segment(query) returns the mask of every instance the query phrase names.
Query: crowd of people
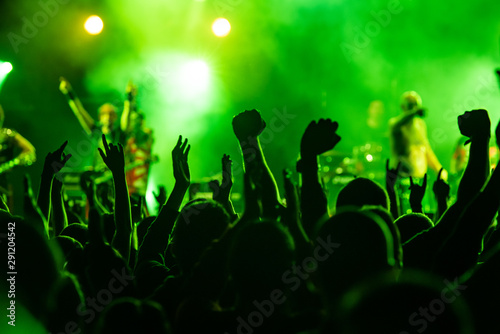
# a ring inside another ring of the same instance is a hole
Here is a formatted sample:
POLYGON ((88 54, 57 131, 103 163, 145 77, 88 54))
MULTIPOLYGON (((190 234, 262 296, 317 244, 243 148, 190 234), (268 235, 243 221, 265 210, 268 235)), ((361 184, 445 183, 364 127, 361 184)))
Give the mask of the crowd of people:
MULTIPOLYGON (((2 280, 2 291, 12 292, 3 309, 7 315, 3 321, 11 333, 26 320, 49 333, 219 333, 223 334, 284 333, 398 333, 486 334, 500 332, 496 316, 500 308, 496 300, 500 295, 496 266, 500 264, 500 235, 495 218, 500 207, 500 170, 490 170, 489 149, 491 123, 487 110, 472 110, 458 116, 458 127, 470 147, 470 154, 454 201, 450 201, 446 173, 423 137, 402 139, 415 128, 422 127, 421 109, 408 105, 403 116, 391 122, 396 154, 387 165, 385 186, 361 176, 348 183, 339 193, 332 213, 318 171, 318 157, 339 144, 342 125, 327 118, 310 122, 301 137, 296 173, 288 170, 273 174, 267 164, 259 137, 267 124, 258 110, 247 110, 234 116, 232 123, 234 134, 241 147, 244 170, 243 178, 233 180, 231 156, 221 156, 222 181, 213 183, 213 199, 184 200, 191 183, 188 140, 180 136, 172 152, 174 187, 168 195, 162 190, 156 198, 160 207, 157 216, 149 215, 131 200, 134 194, 144 196, 144 185, 127 172, 127 157, 132 149, 151 152, 152 132, 144 127, 141 114, 133 108, 134 88, 129 86, 127 104, 122 121, 120 128, 110 126, 118 119, 111 105, 100 107, 98 124, 89 116, 65 79, 61 79, 61 88, 81 124, 90 136, 98 136, 100 144, 96 149, 96 164, 112 174, 111 192, 101 192, 95 178, 84 179, 88 210, 77 212, 64 199, 61 171, 72 156, 64 153, 67 141, 45 157, 37 197, 27 179, 24 190, 24 210, 21 215, 11 215, 7 201, 0 202, 0 246, 6 259, 7 279, 2 280), (431 216, 423 212, 422 203, 427 187, 426 164, 440 173, 431 188, 438 208, 431 216), (236 213, 231 200, 232 182, 243 182, 244 211, 236 213), (400 144, 411 139, 429 149, 421 157, 410 154, 400 144), (409 180, 409 197, 399 196, 397 185, 403 178, 409 180), (284 193, 280 194, 278 183, 284 184, 284 193), (400 208, 411 206, 411 213, 400 208)), ((418 105, 416 96, 411 94, 405 100, 418 105)), ((497 126, 496 137, 500 145, 500 130, 497 126)))

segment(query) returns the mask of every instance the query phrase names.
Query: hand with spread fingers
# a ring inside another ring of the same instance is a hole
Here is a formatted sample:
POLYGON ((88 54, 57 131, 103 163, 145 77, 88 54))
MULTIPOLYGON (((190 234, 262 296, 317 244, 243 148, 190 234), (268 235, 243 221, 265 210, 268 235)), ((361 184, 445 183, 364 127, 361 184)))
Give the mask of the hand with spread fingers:
POLYGON ((422 212, 422 201, 425 195, 425 193, 427 185, 427 174, 425 174, 423 180, 423 182, 421 186, 416 183, 414 183, 413 179, 410 175, 410 198, 409 198, 411 209, 412 207, 412 212, 422 212))
POLYGON ((123 151, 123 146, 120 144, 116 145, 111 143, 108 144, 105 135, 102 135, 102 139, 104 148, 104 153, 101 148, 97 148, 104 162, 113 174, 118 173, 125 173, 125 161, 123 151))
POLYGON ((49 152, 46 157, 43 168, 43 173, 48 176, 52 175, 53 176, 59 172, 66 165, 67 161, 71 158, 71 154, 64 154, 64 150, 68 143, 66 140, 58 149, 53 152, 49 152))
POLYGON ((159 206, 160 206, 164 205, 167 199, 167 192, 165 186, 161 185, 158 188, 158 193, 157 193, 153 191, 153 194, 159 206))
POLYGON ((448 199, 450 191, 450 186, 443 180, 442 175, 442 174, 444 170, 442 167, 438 174, 437 179, 434 183, 433 186, 433 191, 439 203, 439 199, 448 199))
POLYGON ((387 159, 386 164, 386 190, 389 191, 389 188, 393 188, 396 184, 398 178, 399 172, 401 166, 401 162, 398 162, 398 163, 395 169, 390 168, 390 164, 389 159, 387 159))
POLYGON ((182 140, 182 136, 179 136, 177 143, 172 152, 173 168, 174 177, 177 184, 189 187, 190 183, 190 172, 188 162, 188 155, 191 147, 188 143, 188 139, 182 140))

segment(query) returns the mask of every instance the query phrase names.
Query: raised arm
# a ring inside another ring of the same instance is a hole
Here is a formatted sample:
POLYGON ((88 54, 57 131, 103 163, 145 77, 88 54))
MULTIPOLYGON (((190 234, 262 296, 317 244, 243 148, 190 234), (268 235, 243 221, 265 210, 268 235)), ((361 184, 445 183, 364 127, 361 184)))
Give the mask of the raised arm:
POLYGON ((113 174, 115 190, 115 204, 114 213, 116 230, 112 242, 112 246, 117 249, 127 263, 129 262, 133 228, 131 216, 131 207, 125 175, 125 163, 124 159, 123 148, 121 144, 116 145, 107 143, 105 135, 102 135, 102 139, 104 148, 104 153, 101 148, 97 148, 104 162, 113 174))
POLYGON ((450 186, 441 178, 441 174, 443 170, 442 168, 438 174, 437 179, 433 185, 433 190, 437 203, 437 210, 434 219, 435 222, 437 222, 443 213, 447 210, 450 190, 450 186))
POLYGON ((48 239, 50 238, 49 233, 49 225, 46 218, 41 211, 37 203, 31 184, 31 180, 29 174, 25 174, 24 179, 24 196, 23 207, 24 217, 28 219, 28 221, 32 222, 39 227, 45 237, 48 239))
POLYGON ((90 136, 95 126, 95 122, 94 120, 85 109, 73 90, 70 83, 62 76, 60 79, 60 84, 59 88, 62 93, 68 98, 68 103, 71 109, 77 118, 80 124, 84 130, 90 136))
POLYGON ((232 176, 232 161, 229 155, 224 154, 222 158, 222 182, 220 185, 218 181, 219 180, 211 181, 209 185, 212 189, 213 193, 213 199, 221 204, 231 216, 233 221, 238 218, 237 214, 235 212, 233 204, 230 197, 233 183, 232 176))
POLYGON ((173 170, 175 181, 175 185, 167 201, 162 207, 160 212, 155 220, 150 226, 139 249, 138 260, 138 265, 150 260, 155 260, 162 263, 162 255, 165 251, 168 245, 169 236, 172 230, 174 223, 178 216, 180 207, 190 184, 190 173, 188 163, 188 156, 190 149, 187 138, 183 141, 180 135, 177 143, 172 152, 173 170))
POLYGON ((328 215, 328 206, 326 196, 319 180, 318 171, 318 156, 323 153, 334 148, 341 138, 337 133, 338 126, 338 122, 333 122, 329 119, 321 119, 317 122, 313 120, 306 129, 302 137, 300 150, 301 158, 297 165, 297 170, 302 174, 301 197, 301 202, 302 220, 305 232, 311 237, 316 222, 321 218, 328 215))
POLYGON ((398 131, 401 131, 401 127, 412 120, 413 118, 417 117, 421 117, 425 114, 423 109, 419 109, 412 112, 407 113, 391 119, 390 122, 390 130, 393 134, 394 133, 398 131))
POLYGON ((52 220, 54 224, 53 227, 53 235, 58 236, 64 228, 68 226, 68 219, 66 213, 65 207, 63 201, 62 192, 63 184, 58 178, 54 178, 52 182, 51 198, 52 208, 52 220))
POLYGON ((310 240, 303 228, 300 216, 300 205, 297 190, 297 186, 293 181, 291 172, 288 170, 284 170, 283 172, 286 201, 287 206, 284 210, 285 212, 282 217, 295 242, 296 256, 298 258, 305 258, 310 255, 311 249, 311 245, 310 240))
POLYGON ((412 211, 412 212, 417 213, 422 213, 422 201, 425 195, 425 193, 427 186, 427 174, 425 174, 424 177, 422 186, 418 185, 419 184, 414 183, 413 179, 410 175, 410 196, 409 200, 412 211))
POLYGON ((263 191, 262 203, 264 216, 274 218, 278 216, 279 212, 278 210, 280 203, 278 188, 274 177, 266 162, 263 150, 260 143, 259 136, 265 128, 266 124, 257 110, 247 110, 235 116, 232 122, 234 132, 239 142, 242 153, 245 172, 248 172, 250 176, 256 175, 255 170, 259 170, 260 180, 263 191))
POLYGON ((500 207, 500 171, 498 167, 493 173, 485 187, 471 202, 465 209, 458 222, 455 230, 437 257, 435 267, 438 272, 443 275, 449 277, 455 277, 461 275, 476 265, 478 260, 479 255, 483 249, 483 239, 500 207))
POLYGON ((410 263, 414 266, 430 270, 432 263, 445 241, 453 234, 464 211, 472 200, 477 196, 483 186, 487 176, 486 170, 488 163, 488 141, 485 137, 490 137, 490 122, 486 110, 475 110, 466 113, 458 118, 459 127, 462 134, 470 138, 471 144, 471 154, 465 171, 459 186, 459 195, 457 200, 441 217, 435 227, 426 232, 416 236, 404 245, 405 259, 406 264, 410 263))
POLYGON ((462 115, 458 117, 458 123, 460 131, 464 136, 469 137, 465 144, 471 142, 469 160, 459 185, 457 197, 457 201, 467 204, 482 188, 488 178, 490 170, 489 156, 488 149, 489 151, 490 131, 491 124, 488 114, 486 110, 481 109, 466 112, 462 115))
POLYGON ((71 154, 65 155, 64 150, 69 141, 65 141, 55 152, 49 152, 46 156, 42 172, 37 202, 38 206, 41 210, 42 213, 45 218, 49 218, 50 209, 51 191, 52 181, 54 177, 64 166, 71 156, 71 154))

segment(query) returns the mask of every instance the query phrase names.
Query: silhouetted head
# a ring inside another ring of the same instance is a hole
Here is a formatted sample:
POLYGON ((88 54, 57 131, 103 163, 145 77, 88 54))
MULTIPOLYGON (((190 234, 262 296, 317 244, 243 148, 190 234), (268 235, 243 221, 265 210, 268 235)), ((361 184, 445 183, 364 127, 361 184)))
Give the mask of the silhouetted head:
POLYGON ((469 310, 463 297, 457 297, 456 291, 452 291, 449 285, 443 284, 443 280, 423 273, 410 271, 410 273, 403 274, 396 283, 393 279, 382 276, 359 285, 354 288, 342 298, 338 321, 342 323, 342 329, 336 332, 343 334, 388 333, 470 334, 474 332, 469 310))
POLYGON ((366 205, 379 206, 389 210, 389 199, 386 191, 377 183, 369 179, 360 177, 351 181, 345 186, 342 189, 339 193, 336 202, 336 208, 337 210, 343 207, 352 206, 360 208, 366 205))
POLYGON ((83 252, 83 247, 80 242, 71 237, 66 236, 62 235, 58 235, 50 240, 50 242, 56 242, 59 247, 60 247, 65 258, 66 259, 70 258, 73 254, 79 252, 83 252))
POLYGON ((379 216, 368 211, 361 211, 354 209, 341 211, 329 219, 319 224, 315 242, 315 248, 314 253, 318 259, 318 270, 320 281, 329 305, 333 305, 339 296, 353 285, 360 281, 383 272, 390 272, 396 276, 396 262, 394 255, 392 235, 387 225, 379 216))
POLYGON ((229 226, 230 218, 225 209, 218 203, 211 200, 197 199, 186 204, 181 211, 173 227, 171 239, 171 246, 172 253, 180 267, 184 271, 189 271, 199 259, 201 255, 205 250, 214 240, 219 238, 226 231, 229 226))
POLYGON ((379 216, 389 229, 391 233, 393 240, 394 256, 396 260, 396 266, 402 269, 403 265, 403 252, 400 234, 398 228, 395 224, 392 215, 389 211, 385 209, 380 206, 366 206, 361 209, 362 212, 367 211, 371 212, 379 216))
POLYGON ((138 299, 130 298, 122 298, 109 305, 104 311, 98 325, 96 333, 105 334, 139 333, 166 334, 170 333, 169 327, 160 305, 154 302, 148 301, 142 301, 138 299))
POLYGON ((401 97, 401 109, 405 112, 411 112, 416 110, 422 107, 422 99, 418 93, 414 91, 408 91, 404 93, 403 93, 401 97))
MULTIPOLYGON (((0 215, 0 233, 6 236, 0 241, 0 252, 5 255, 5 264, 4 268, 7 268, 7 247, 15 247, 15 269, 14 282, 3 279, 0 283, 0 289, 6 293, 11 289, 15 290, 16 305, 22 305, 28 309, 30 313, 43 323, 46 319, 48 301, 52 298, 51 291, 61 276, 59 272, 63 267, 63 257, 56 243, 49 243, 45 235, 36 227, 26 220, 21 217, 9 215, 6 211, 1 210, 0 215), (14 246, 8 245, 11 240, 7 239, 8 234, 14 232, 15 235, 14 246)), ((8 279, 12 275, 6 275, 8 279)))
POLYGON ((62 236, 67 236, 72 238, 76 240, 83 246, 88 242, 89 238, 87 225, 76 223, 72 223, 63 229, 60 234, 62 236))
POLYGON ((404 244, 416 235, 420 233, 433 227, 434 225, 430 218, 425 215, 421 213, 411 213, 400 216, 395 222, 395 223, 399 230, 401 238, 401 243, 404 244))
POLYGON ((282 277, 284 273, 292 267, 294 260, 294 243, 292 237, 283 225, 275 221, 252 222, 240 229, 234 237, 229 255, 229 266, 231 275, 239 294, 252 295, 254 299, 258 293, 263 293, 268 295, 273 289, 279 289, 283 284, 282 277))
POLYGON ((109 103, 106 103, 99 107, 98 112, 98 119, 102 126, 105 127, 109 128, 113 128, 115 122, 117 121, 118 117, 115 106, 109 103))

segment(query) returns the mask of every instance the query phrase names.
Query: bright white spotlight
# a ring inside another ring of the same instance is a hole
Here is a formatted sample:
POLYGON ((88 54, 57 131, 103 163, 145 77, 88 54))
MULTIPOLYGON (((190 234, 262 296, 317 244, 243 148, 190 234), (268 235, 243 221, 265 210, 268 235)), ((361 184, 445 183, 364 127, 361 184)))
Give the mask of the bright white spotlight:
POLYGON ((94 15, 91 15, 86 21, 84 25, 85 28, 88 33, 92 35, 96 35, 102 32, 103 28, 103 23, 102 19, 98 16, 94 15))
POLYGON ((2 62, 4 63, 0 63, 0 74, 5 75, 11 72, 13 68, 12 64, 9 62, 2 62))
POLYGON ((206 90, 209 84, 210 78, 210 71, 208 65, 204 61, 200 60, 192 60, 187 62, 180 68, 178 80, 178 88, 182 88, 182 91, 187 95, 192 95, 196 96, 196 94, 200 93, 206 90))
POLYGON ((213 22, 212 26, 212 30, 214 34, 218 37, 223 37, 227 36, 230 32, 231 28, 231 26, 228 20, 224 18, 218 18, 213 22))

